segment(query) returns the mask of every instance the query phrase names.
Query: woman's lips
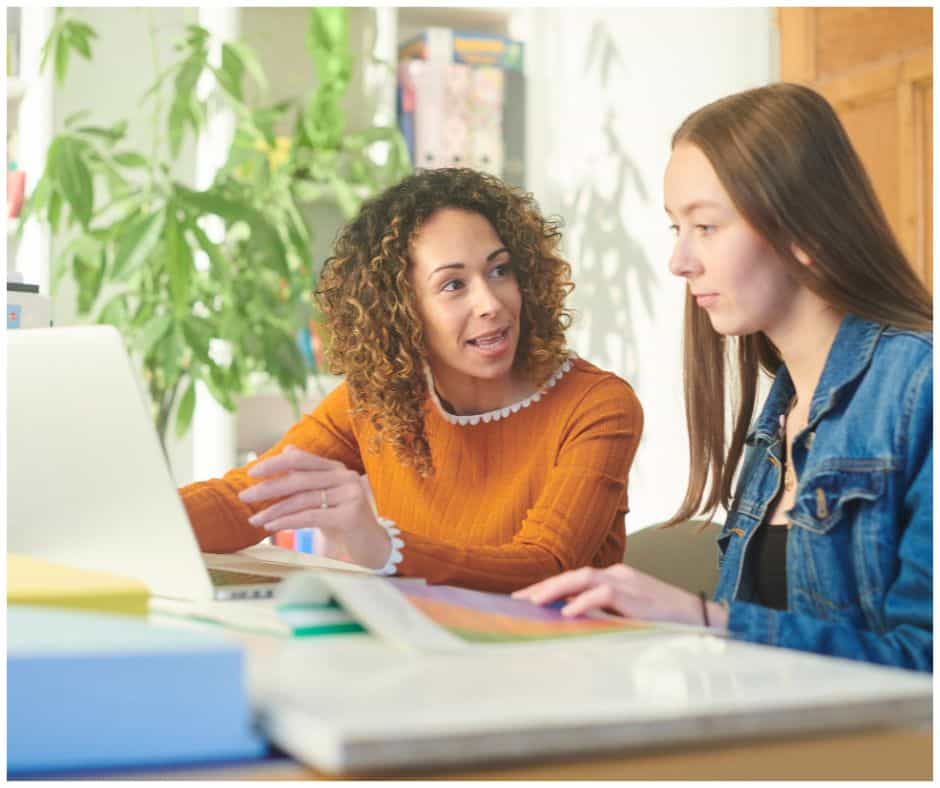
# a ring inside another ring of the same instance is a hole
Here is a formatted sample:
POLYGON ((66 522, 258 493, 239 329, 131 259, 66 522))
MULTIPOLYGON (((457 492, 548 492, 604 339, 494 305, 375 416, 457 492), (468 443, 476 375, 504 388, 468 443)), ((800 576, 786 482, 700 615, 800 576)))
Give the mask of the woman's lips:
POLYGON ((708 294, 696 295, 695 299, 698 306, 706 309, 715 304, 718 298, 718 294, 714 293, 710 293, 708 294))
POLYGON ((493 332, 468 340, 467 344, 477 352, 483 355, 492 357, 501 355, 509 349, 509 326, 498 332, 493 332))

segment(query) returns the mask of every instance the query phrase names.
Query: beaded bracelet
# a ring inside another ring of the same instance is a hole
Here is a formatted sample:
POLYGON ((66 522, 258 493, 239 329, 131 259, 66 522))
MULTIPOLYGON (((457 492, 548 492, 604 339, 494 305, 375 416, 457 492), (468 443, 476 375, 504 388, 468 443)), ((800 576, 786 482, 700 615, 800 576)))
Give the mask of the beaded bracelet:
POLYGON ((403 540, 399 537, 400 531, 392 520, 378 516, 377 521, 385 530, 389 537, 391 545, 391 551, 385 565, 379 569, 374 570, 374 573, 380 575, 394 575, 397 570, 397 565, 402 561, 403 557, 401 550, 404 546, 403 540))

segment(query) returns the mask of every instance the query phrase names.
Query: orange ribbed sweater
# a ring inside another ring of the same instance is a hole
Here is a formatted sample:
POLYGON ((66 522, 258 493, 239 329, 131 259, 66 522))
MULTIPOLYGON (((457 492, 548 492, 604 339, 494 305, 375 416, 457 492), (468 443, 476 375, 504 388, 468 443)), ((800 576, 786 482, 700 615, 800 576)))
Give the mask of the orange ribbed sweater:
POLYGON ((424 420, 436 473, 425 479, 400 462, 385 443, 376 455, 367 449, 374 430, 367 418, 350 418, 347 384, 342 383, 262 457, 219 478, 187 485, 179 490, 202 551, 227 553, 257 543, 269 533, 249 524, 247 518, 270 503, 244 504, 236 493, 256 482, 246 472, 253 464, 291 444, 315 454, 337 460, 369 478, 379 514, 397 522, 405 546, 397 574, 483 590, 509 592, 565 570, 587 565, 602 567, 621 561, 624 550, 627 476, 643 429, 642 408, 631 387, 623 380, 580 359, 574 359, 570 369, 534 403, 498 420, 464 425, 447 422, 437 404, 429 399, 424 420))

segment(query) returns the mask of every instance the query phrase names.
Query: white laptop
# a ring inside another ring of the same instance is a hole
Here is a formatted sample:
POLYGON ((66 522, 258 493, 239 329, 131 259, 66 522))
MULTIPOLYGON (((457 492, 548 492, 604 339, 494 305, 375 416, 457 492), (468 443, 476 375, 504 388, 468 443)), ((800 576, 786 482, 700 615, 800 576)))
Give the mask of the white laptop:
POLYGON ((26 554, 79 567, 112 572, 144 581, 155 596, 189 600, 240 599, 272 596, 279 577, 207 569, 164 457, 149 411, 149 402, 140 386, 119 332, 110 326, 8 330, 7 494, 8 552, 26 554))

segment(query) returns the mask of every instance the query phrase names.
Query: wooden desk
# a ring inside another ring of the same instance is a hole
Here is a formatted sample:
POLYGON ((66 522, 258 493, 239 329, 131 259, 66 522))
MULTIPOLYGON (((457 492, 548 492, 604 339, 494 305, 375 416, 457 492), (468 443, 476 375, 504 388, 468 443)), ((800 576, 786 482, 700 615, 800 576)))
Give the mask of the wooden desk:
MULTIPOLYGON (((927 729, 881 729, 824 736, 791 737, 697 747, 665 749, 652 752, 543 761, 536 764, 503 764, 484 769, 477 768, 356 776, 360 778, 435 780, 738 780, 932 780, 932 731, 927 729)), ((257 764, 93 775, 94 779, 181 780, 312 780, 335 779, 285 758, 263 760, 257 764)))

